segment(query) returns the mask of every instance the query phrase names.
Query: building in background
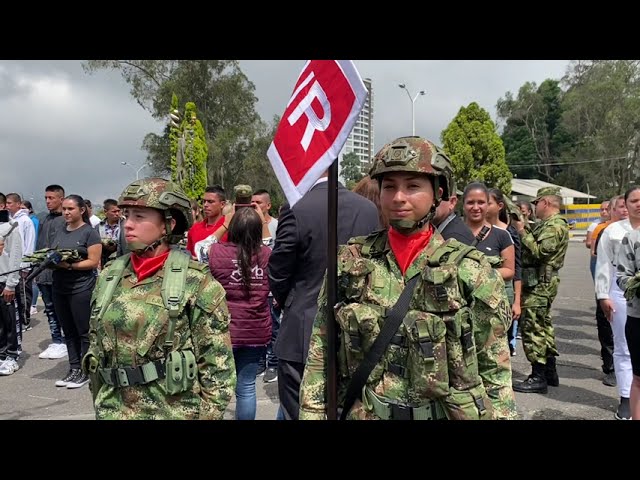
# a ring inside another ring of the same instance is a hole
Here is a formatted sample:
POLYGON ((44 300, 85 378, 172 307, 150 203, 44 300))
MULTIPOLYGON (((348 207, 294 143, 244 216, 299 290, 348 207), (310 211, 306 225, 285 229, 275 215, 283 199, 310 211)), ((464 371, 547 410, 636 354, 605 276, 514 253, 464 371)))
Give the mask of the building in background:
POLYGON ((360 159, 363 174, 366 174, 370 162, 375 153, 374 146, 374 99, 371 79, 365 78, 363 81, 368 92, 365 102, 352 131, 344 145, 339 155, 339 173, 341 170, 341 165, 343 155, 353 152, 357 154, 360 159))
POLYGON ((590 203, 598 198, 583 192, 535 179, 526 179, 512 178, 512 201, 522 200, 529 201, 535 199, 538 190, 545 187, 556 186, 561 188, 562 205, 561 209, 561 213, 569 223, 579 230, 586 230, 592 222, 600 219, 600 203, 590 203))

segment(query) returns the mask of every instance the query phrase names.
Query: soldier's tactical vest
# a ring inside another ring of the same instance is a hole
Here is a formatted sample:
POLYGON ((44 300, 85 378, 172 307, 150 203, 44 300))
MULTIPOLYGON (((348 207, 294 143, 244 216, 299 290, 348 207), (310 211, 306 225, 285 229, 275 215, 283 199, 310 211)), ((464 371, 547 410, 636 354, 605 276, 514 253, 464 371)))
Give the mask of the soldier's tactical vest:
POLYGON ((531 232, 537 242, 540 231, 554 223, 560 223, 567 236, 565 240, 554 254, 543 263, 538 263, 538 261, 525 247, 522 251, 522 270, 521 274, 522 280, 522 287, 528 290, 533 288, 540 284, 551 284, 554 278, 559 276, 559 269, 563 266, 566 253, 568 246, 568 225, 566 219, 555 214, 549 221, 542 221, 537 224, 531 232))
MULTIPOLYGON (((104 368, 101 359, 87 358, 85 368, 93 375, 92 381, 120 387, 124 387, 149 383, 158 380, 165 380, 164 385, 168 394, 171 395, 190 390, 195 382, 197 371, 195 355, 189 350, 172 351, 175 325, 188 300, 185 290, 187 274, 191 257, 177 250, 172 250, 163 266, 164 274, 161 292, 163 302, 169 313, 168 331, 163 346, 166 357, 137 367, 104 368)), ((130 253, 114 259, 107 274, 99 277, 97 288, 99 293, 92 308, 92 322, 100 322, 130 261, 130 253)), ((98 391, 91 387, 95 397, 98 391)), ((98 342, 102 343, 102 338, 98 337, 98 342)))
MULTIPOLYGON (((411 300, 409 310, 381 361, 373 369, 368 380, 369 385, 385 385, 374 390, 365 386, 362 397, 363 408, 382 418, 392 418, 385 413, 398 403, 391 398, 383 409, 379 402, 385 402, 384 393, 379 390, 393 391, 394 382, 401 381, 407 386, 409 400, 408 404, 420 412, 422 407, 431 403, 431 418, 445 418, 432 413, 444 409, 448 419, 479 419, 492 418, 491 406, 479 375, 472 317, 458 275, 458 266, 465 257, 480 261, 484 254, 451 238, 435 250, 421 276, 411 300)), ((348 247, 355 256, 338 266, 340 297, 345 300, 336 307, 335 316, 340 328, 339 373, 343 378, 352 376, 379 333, 386 316, 397 299, 389 299, 388 280, 380 275, 376 268, 377 258, 384 262, 387 233, 376 232, 365 239, 354 239, 362 245, 360 252, 354 244, 348 247)), ((354 408, 352 414, 359 417, 354 408)))

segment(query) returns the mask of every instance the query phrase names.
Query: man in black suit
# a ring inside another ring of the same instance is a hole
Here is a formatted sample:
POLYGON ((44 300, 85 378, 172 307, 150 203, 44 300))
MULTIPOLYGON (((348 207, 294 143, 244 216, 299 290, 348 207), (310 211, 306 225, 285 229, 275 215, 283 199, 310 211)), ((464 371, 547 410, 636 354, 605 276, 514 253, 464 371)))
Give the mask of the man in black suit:
MULTIPOLYGON (((312 188, 290 209, 287 203, 283 208, 279 220, 275 244, 269 261, 268 272, 269 284, 275 300, 283 307, 283 317, 274 351, 278 359, 278 388, 281 406, 279 418, 283 415, 285 419, 298 419, 299 403, 299 389, 308 352, 312 327, 317 310, 317 300, 327 266, 328 223, 328 196, 327 171, 312 188)), ((346 244, 349 238, 368 234, 378 228, 378 209, 372 202, 338 184, 338 244, 346 244)))
POLYGON ((460 217, 456 214, 455 210, 457 203, 455 184, 451 183, 450 191, 453 193, 448 200, 442 199, 436 210, 433 223, 445 240, 454 238, 464 244, 471 246, 475 239, 471 231, 460 217))

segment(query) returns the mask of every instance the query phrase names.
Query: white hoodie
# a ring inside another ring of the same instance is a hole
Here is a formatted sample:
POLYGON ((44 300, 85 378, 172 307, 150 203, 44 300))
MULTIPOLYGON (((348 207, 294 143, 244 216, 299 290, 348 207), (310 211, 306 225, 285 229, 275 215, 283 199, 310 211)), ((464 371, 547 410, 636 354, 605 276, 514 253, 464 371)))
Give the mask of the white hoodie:
MULTIPOLYGON (((18 229, 20 230, 20 234, 22 238, 22 256, 31 255, 34 251, 36 242, 35 227, 29 216, 29 211, 26 209, 19 209, 12 218, 12 221, 18 222, 18 229)), ((21 263, 20 267, 26 267, 29 263, 21 263)))
POLYGON ((14 291, 16 286, 19 282, 19 272, 14 272, 8 275, 3 273, 18 269, 20 265, 22 257, 22 241, 18 226, 11 231, 13 222, 0 223, 0 236, 4 241, 4 248, 3 252, 0 256, 0 283, 6 283, 5 288, 10 291, 14 291))

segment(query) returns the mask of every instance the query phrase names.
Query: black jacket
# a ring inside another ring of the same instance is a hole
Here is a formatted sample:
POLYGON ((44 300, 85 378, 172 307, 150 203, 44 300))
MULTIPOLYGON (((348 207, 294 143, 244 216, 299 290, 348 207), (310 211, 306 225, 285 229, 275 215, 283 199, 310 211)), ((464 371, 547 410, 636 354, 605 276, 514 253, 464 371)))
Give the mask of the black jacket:
MULTIPOLYGON (((269 285, 275 299, 283 308, 283 316, 274 351, 277 357, 292 362, 305 363, 308 351, 313 323, 317 310, 317 300, 327 266, 328 225, 327 182, 323 182, 316 185, 290 209, 286 203, 280 215, 275 243, 268 266, 269 285)), ((378 228, 378 210, 372 202, 339 184, 338 195, 338 244, 346 244, 349 238, 356 236, 367 235, 378 228)))
POLYGON ((446 241, 451 238, 454 238, 464 244, 471 246, 475 239, 474 236, 469 228, 459 216, 455 216, 445 227, 440 233, 446 241))

